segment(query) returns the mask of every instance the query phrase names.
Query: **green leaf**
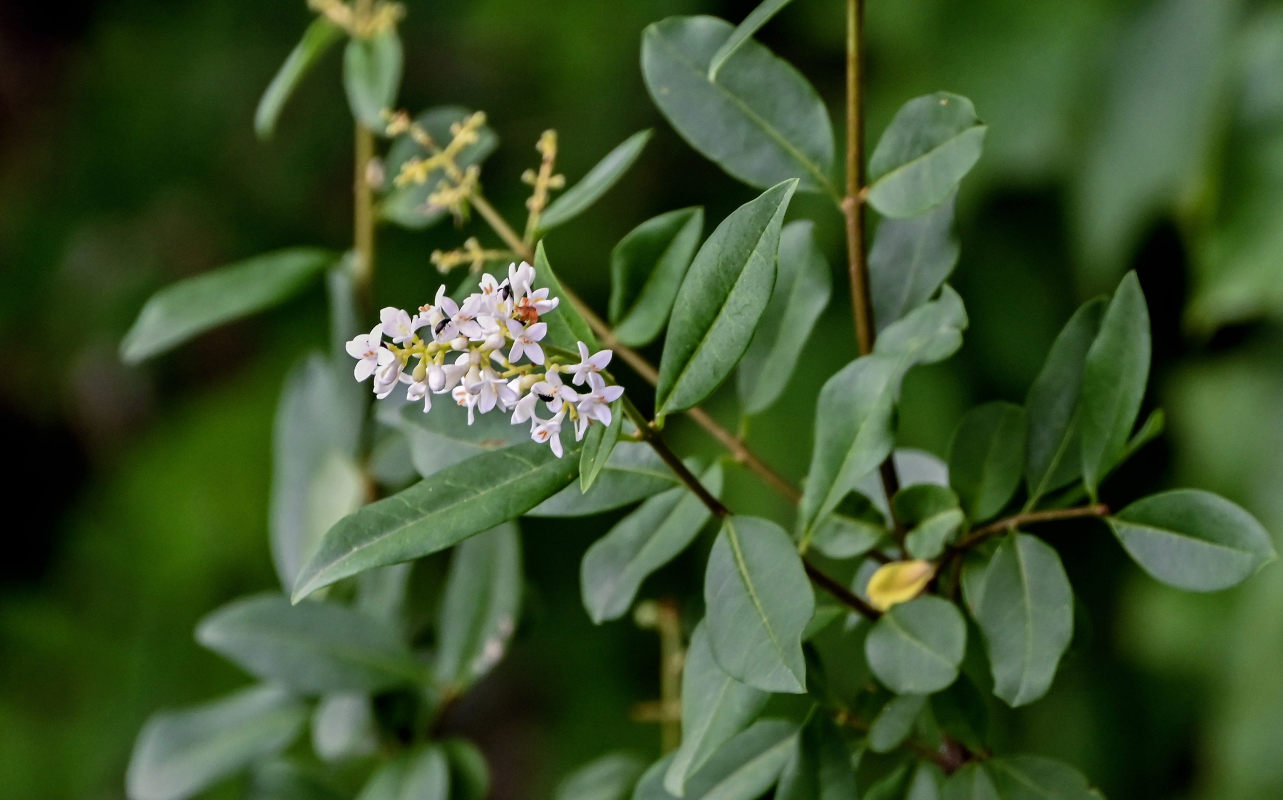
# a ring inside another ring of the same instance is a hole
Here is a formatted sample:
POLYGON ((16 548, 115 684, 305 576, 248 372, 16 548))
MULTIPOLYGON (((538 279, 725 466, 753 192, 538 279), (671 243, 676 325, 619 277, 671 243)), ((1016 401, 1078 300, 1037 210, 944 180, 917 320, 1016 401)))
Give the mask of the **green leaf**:
POLYGON ((945 775, 936 765, 922 760, 917 766, 908 785, 904 800, 940 800, 942 788, 945 780, 945 775))
POLYGON ((422 677, 423 670, 395 630, 378 619, 333 603, 313 602, 291 605, 286 597, 272 594, 252 596, 231 602, 203 618, 196 630, 196 640, 263 680, 276 682, 304 693, 372 691, 415 682, 422 677))
POLYGON ((955 606, 939 597, 923 596, 909 602, 897 604, 879 618, 870 631, 865 641, 865 653, 873 673, 881 683, 898 694, 927 694, 944 689, 956 679, 966 642, 966 627, 962 616, 955 606))
POLYGON ((262 765, 254 770, 250 785, 244 796, 247 800, 344 800, 344 795, 318 775, 290 761, 276 760, 262 765))
POLYGON ((703 228, 703 208, 694 207, 668 212, 643 222, 631 231, 616 245, 611 254, 612 287, 609 306, 609 316, 616 337, 625 344, 636 347, 647 345, 661 333, 670 313, 679 288, 698 246, 703 228))
POLYGON ((678 800, 675 796, 669 793, 664 786, 664 777, 674 757, 674 753, 670 753, 649 767, 638 781, 631 800, 678 800))
POLYGON ((835 510, 813 528, 808 545, 832 559, 847 559, 862 555, 872 549, 889 534, 884 516, 865 495, 852 491, 846 495, 835 510))
POLYGON ((799 72, 758 43, 747 39, 723 64, 715 83, 707 77, 715 55, 730 38, 734 28, 723 20, 705 16, 668 18, 647 27, 643 34, 642 69, 647 88, 657 107, 690 145, 734 177, 760 189, 791 178, 800 178, 799 189, 837 195, 829 177, 833 165, 834 144, 831 124, 822 99, 799 72))
POLYGON ((903 373, 892 359, 871 355, 856 359, 833 375, 822 388, 817 402, 815 444, 799 510, 799 521, 803 531, 809 530, 841 501, 870 472, 890 454, 894 444, 892 425, 895 400, 903 373))
POLYGON ((1132 271, 1124 278, 1104 314, 1100 331, 1087 354, 1083 372, 1080 423, 1082 432, 1081 447, 1083 477, 1090 495, 1094 498, 1100 481, 1118 463, 1130 437, 1142 402, 1148 377, 1151 349, 1148 310, 1136 274, 1132 271))
POLYGON ((540 318, 548 326, 545 342, 573 353, 577 353, 577 342, 584 342, 591 350, 596 350, 598 346, 590 327, 577 310, 567 296, 559 280, 549 264, 543 243, 541 240, 536 247, 535 260, 536 282, 540 288, 549 288, 549 299, 558 298, 560 301, 556 308, 540 318))
POLYGON ((729 675, 762 690, 777 692, 800 693, 805 692, 805 665, 801 647, 801 635, 814 612, 814 598, 803 567, 789 537, 777 524, 763 518, 728 516, 710 554, 706 572, 704 592, 710 642, 717 661, 729 675))
MULTIPOLYGON (((710 512, 694 493, 683 486, 648 499, 638 508, 614 525, 607 534, 593 544, 585 554, 581 567, 581 584, 584 605, 595 624, 618 618, 627 612, 645 578, 680 554, 694 539, 709 518, 710 512)), ((700 480, 714 496, 721 492, 722 476, 720 465, 714 465, 700 480)))
POLYGON ((450 766, 451 784, 450 800, 483 800, 490 796, 491 781, 489 768, 484 756, 474 743, 458 737, 444 740, 439 744, 444 748, 450 766))
POLYGON ((980 157, 987 128, 977 117, 971 100, 945 91, 911 99, 896 113, 870 157, 868 202, 880 213, 891 218, 912 217, 927 211, 949 198, 961 180, 980 157))
POLYGON ((796 723, 775 719, 758 721, 723 744, 688 782, 684 797, 689 800, 756 800, 774 784, 793 752, 798 731, 796 723))
POLYGON ((974 522, 988 519, 1002 510, 1020 484, 1025 460, 1028 423, 1026 411, 1022 407, 1008 403, 994 402, 975 407, 965 414, 955 430, 949 449, 949 482, 957 492, 968 518, 974 522))
POLYGON ((716 662, 709 642, 707 625, 701 621, 692 633, 682 675, 681 743, 665 774, 663 784, 672 795, 684 796, 688 778, 699 770, 721 745, 746 728, 758 715, 769 699, 768 693, 741 682, 727 674, 716 662))
POLYGON ((975 612, 975 618, 984 635, 994 681, 994 694, 1013 707, 1025 705, 1042 697, 1050 688, 1061 658, 1073 635, 1073 597, 1070 584, 1055 550, 1034 536, 1015 532, 1001 542, 983 575, 983 588, 975 612))
POLYGON ((514 631, 520 613, 522 585, 521 546, 515 526, 507 523, 463 541, 454 551, 437 622, 438 638, 434 674, 434 679, 450 693, 459 693, 489 671, 503 654, 514 631))
POLYGON ((1084 365, 1088 351, 1098 334, 1106 303, 1098 298, 1080 307, 1055 339, 1041 371, 1031 386, 1025 402, 1029 425, 1025 471, 1029 498, 1027 506, 1032 508, 1039 498, 1077 479, 1081 474, 1078 418, 1084 365))
POLYGON ((451 787, 449 763, 443 748, 435 744, 429 744, 401 754, 378 768, 357 796, 357 800, 403 800, 410 798, 417 800, 449 800, 451 787))
POLYGON ((372 709, 370 696, 362 691, 327 694, 318 701, 312 714, 311 727, 312 732, 311 741, 313 751, 324 761, 337 761, 373 755, 379 747, 377 726, 372 709))
POLYGON ((636 783, 646 769, 646 764, 634 754, 617 752, 604 755, 578 769, 559 783, 553 795, 554 800, 628 800, 636 783))
POLYGON ((202 333, 225 323, 270 307, 300 291, 338 259, 334 253, 316 248, 291 248, 264 254, 175 283, 158 292, 148 300, 120 345, 120 357, 127 363, 135 363, 168 350, 202 333))
POLYGON ((1007 800, 1004 796, 1000 796, 982 762, 973 761, 965 764, 945 781, 940 800, 1007 800))
POLYGON ((779 184, 735 211, 718 226, 696 255, 680 287, 663 348, 656 395, 657 418, 697 405, 722 383, 745 352, 769 300, 775 281, 777 253, 783 216, 796 187, 796 180, 779 184))
POLYGON ((623 412, 617 409, 612 414, 611 423, 604 425, 591 423, 583 442, 580 459, 580 487, 582 492, 587 492, 592 486, 602 469, 604 469, 618 441, 624 417, 623 412))
POLYGON ((382 132, 387 127, 384 112, 392 109, 395 104, 403 67, 403 53, 401 40, 393 28, 367 38, 351 38, 346 46, 344 56, 343 83, 353 118, 374 132, 382 132))
POLYGON ((354 459, 364 414, 364 398, 350 391, 346 368, 341 375, 331 363, 316 353, 296 365, 289 373, 276 414, 273 436, 273 465, 269 525, 273 561, 283 586, 288 590, 304 562, 309 558, 322 536, 339 519, 357 509, 365 498, 365 479, 354 459))
MULTIPOLYGON (((385 160, 386 184, 390 187, 378 206, 378 212, 381 218, 410 229, 423 229, 446 217, 447 208, 429 205, 428 199, 446 176, 444 169, 436 168, 427 173, 424 182, 395 186, 393 181, 400 173, 403 166, 413 158, 422 158, 427 156, 420 144, 407 134, 399 137, 392 143, 385 160)), ((441 147, 452 141, 451 127, 469 118, 473 112, 465 108, 454 106, 444 106, 431 109, 417 116, 414 121, 422 129, 441 147)), ((497 148, 498 138, 491 128, 482 124, 477 131, 477 140, 461 149, 454 160, 461 170, 481 163, 497 148)))
POLYGON ((1100 795, 1092 790, 1086 778, 1076 770, 1062 763, 1046 758, 1028 755, 1018 755, 990 759, 982 763, 984 770, 990 776, 997 797, 1003 800, 1045 800, 1050 797, 1059 800, 1100 800, 1100 795))
POLYGON ((131 800, 180 800, 191 797, 220 779, 241 770, 254 761, 281 751, 297 737, 305 723, 307 711, 301 702, 279 688, 258 686, 191 708, 154 714, 145 724, 136 741, 126 775, 127 794, 131 800))
POLYGON ((1237 505, 1212 493, 1198 490, 1175 490, 1147 497, 1130 505, 1107 521, 1131 557, 1154 578, 1173 586, 1190 591, 1211 592, 1234 586, 1249 577, 1277 556, 1268 533, 1253 516, 1237 505))
POLYGON ((831 510, 891 453, 894 442, 892 427, 894 408, 904 376, 914 366, 942 360, 952 354, 961 344, 961 331, 968 322, 958 295, 946 286, 939 299, 918 308, 887 329, 877 342, 874 353, 857 359, 833 375, 822 388, 817 402, 815 445, 800 507, 800 527, 805 533, 831 510))
POLYGON ((744 414, 757 414, 772 405, 783 391, 802 355, 813 328, 828 303, 831 292, 830 268, 814 237, 814 224, 809 221, 797 221, 783 227, 780 238, 776 284, 769 304, 738 369, 738 387, 744 414))
POLYGON ((305 565, 296 582, 293 597, 295 602, 324 586, 368 569, 411 560, 449 547, 473 535, 521 515, 574 480, 578 469, 577 449, 572 448, 559 460, 546 445, 531 442, 475 456, 447 471, 436 473, 403 491, 364 507, 328 530, 313 558, 305 565))
POLYGON ((322 17, 314 20, 305 31, 301 40, 293 49, 265 91, 258 105, 255 116, 255 131, 260 138, 267 139, 273 134, 278 117, 286 102, 305 76, 330 47, 342 38, 343 31, 328 20, 322 17))
POLYGON ((869 749, 876 753, 887 753, 896 749, 908 738, 918 717, 926 703, 927 696, 922 694, 903 694, 891 698, 882 709, 874 720, 869 730, 869 749))
POLYGON ((957 494, 947 487, 929 483, 922 483, 907 486, 898 491, 893 498, 892 503, 895 518, 906 526, 914 526, 946 512, 959 508, 960 502, 957 494))
POLYGON ((794 751, 782 771, 774 800, 849 800, 858 796, 850 752, 840 731, 825 711, 819 710, 813 712, 796 739, 794 751))
POLYGON ((713 55, 707 74, 709 81, 715 81, 723 64, 732 55, 791 0, 763 0, 734 30, 726 41, 713 55))
POLYGON ((933 560, 942 554, 946 546, 952 542, 966 521, 966 516, 959 508, 952 508, 938 513, 921 521, 905 535, 905 547, 909 555, 916 559, 933 560))
POLYGON ((954 270, 959 256, 959 246, 952 232, 955 195, 920 216, 907 219, 884 219, 878 226, 868 258, 868 269, 875 322, 879 332, 930 299, 954 270))
POLYGON ((579 181, 550 203, 544 211, 539 222, 539 230, 545 232, 567 222, 587 209, 598 200, 616 183, 638 158, 653 132, 648 129, 634 134, 617 146, 599 162, 579 181))
POLYGON ((676 475, 663 461, 648 444, 637 442, 621 442, 616 447, 591 488, 585 492, 576 484, 571 484, 527 512, 527 516, 553 517, 589 516, 632 504, 672 488, 683 486, 676 475))

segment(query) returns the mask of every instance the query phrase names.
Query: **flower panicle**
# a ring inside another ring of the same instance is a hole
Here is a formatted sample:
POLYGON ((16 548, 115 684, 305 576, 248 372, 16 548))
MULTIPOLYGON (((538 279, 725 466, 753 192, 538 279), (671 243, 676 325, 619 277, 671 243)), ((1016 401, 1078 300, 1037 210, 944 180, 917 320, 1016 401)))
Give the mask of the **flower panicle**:
POLYGON ((432 303, 420 306, 416 314, 392 306, 381 309, 380 320, 370 332, 357 335, 345 345, 348 353, 357 360, 353 374, 358 382, 373 378, 373 392, 382 400, 404 384, 408 401, 423 403, 425 413, 431 410, 433 396, 447 394, 468 412, 468 421, 496 409, 509 414, 513 425, 529 424, 532 440, 548 444, 557 457, 564 455, 560 435, 564 423, 573 427, 576 440, 581 440, 593 422, 609 425, 612 420, 611 404, 620 398, 624 388, 608 384, 602 374, 614 354, 609 349, 592 353, 586 343, 578 342, 578 363, 545 351, 542 343, 549 327, 540 318, 556 308, 560 299, 550 297, 548 288, 534 289, 535 270, 526 262, 510 264, 507 278, 501 282, 489 273, 483 274, 476 291, 459 304, 447 295, 443 284, 432 303))

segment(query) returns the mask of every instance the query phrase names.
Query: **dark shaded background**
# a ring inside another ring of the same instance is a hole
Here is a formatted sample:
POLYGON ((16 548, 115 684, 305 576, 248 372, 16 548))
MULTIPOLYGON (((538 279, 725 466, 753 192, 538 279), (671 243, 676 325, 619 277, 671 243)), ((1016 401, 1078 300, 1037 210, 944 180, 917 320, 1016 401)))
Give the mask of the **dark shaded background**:
MULTIPOLYGON (((189 633, 200 615, 238 594, 274 586, 265 535, 271 413, 285 371, 299 350, 326 344, 324 300, 319 290, 136 369, 120 365, 115 347, 147 294, 176 279, 277 246, 316 243, 343 249, 350 240, 350 125, 331 55, 291 102, 272 142, 256 141, 250 123, 259 94, 309 19, 304 3, 9 0, 0 7, 0 306, 0 418, 8 459, 0 601, 0 791, 8 798, 121 798, 123 769, 136 731, 151 710, 212 697, 245 681, 236 670, 194 644, 189 633)), ((943 454, 954 422, 971 402, 1021 399, 1055 333, 1079 301, 1111 288, 1127 267, 1138 269, 1152 308, 1156 356, 1149 405, 1167 409, 1170 431, 1105 491, 1112 504, 1157 487, 1193 484, 1221 492, 1255 512, 1278 537, 1283 519, 1283 4, 1240 0, 1083 0, 1057 4, 1010 0, 869 0, 870 140, 904 99, 941 88, 969 95, 991 127, 985 155, 959 199, 962 261, 954 279, 973 317, 966 348, 948 364, 914 373, 900 423, 905 442, 943 454)), ((1283 571, 1275 564, 1242 588, 1213 596, 1182 595, 1144 577, 1098 525, 1052 533, 1081 598, 1075 645, 1050 696, 1001 720, 999 742, 1008 748, 1063 757, 1081 766, 1112 797, 1276 798, 1283 795, 1283 571)), ((739 20, 751 5, 709 0, 408 3, 404 105, 412 109, 451 102, 486 109, 504 145, 485 167, 487 192, 515 217, 539 131, 560 130, 563 170, 572 181, 632 130, 657 128, 643 161, 595 210, 547 239, 557 269, 603 308, 609 247, 639 221, 670 208, 703 203, 714 221, 755 194, 700 159, 666 126, 646 97, 637 66, 641 28, 666 14, 703 12, 739 20)), ((506 797, 542 796, 558 774, 611 746, 658 747, 656 730, 630 720, 631 705, 657 694, 657 643, 626 621, 594 630, 578 604, 577 561, 611 518, 526 527, 529 613, 512 657, 454 716, 507 772, 506 797)), ((840 310, 824 320, 792 394, 751 425, 752 444, 796 479, 809 454, 778 433, 807 422, 824 375, 852 356, 848 320, 840 310)), ((814 0, 790 7, 760 37, 809 75, 840 120, 842 3, 814 0)), ((382 240, 377 299, 404 307, 430 295, 438 280, 426 255, 465 236, 447 225, 422 235, 388 230, 382 240)), ((657 575, 645 593, 692 592, 703 560, 698 553, 657 575)), ((838 266, 838 218, 815 201, 797 207, 820 216, 838 266)), ((763 502, 750 478, 731 476, 731 498, 744 507, 763 502)), ((679 431, 690 448, 708 447, 696 432, 679 431)))

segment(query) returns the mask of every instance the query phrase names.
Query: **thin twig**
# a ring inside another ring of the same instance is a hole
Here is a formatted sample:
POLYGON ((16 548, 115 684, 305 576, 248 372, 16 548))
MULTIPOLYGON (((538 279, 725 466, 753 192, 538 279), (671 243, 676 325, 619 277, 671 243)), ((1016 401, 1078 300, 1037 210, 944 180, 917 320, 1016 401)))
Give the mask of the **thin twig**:
POLYGON ((997 521, 972 531, 952 548, 956 550, 965 550, 993 535, 1029 525, 1047 522, 1092 517, 1101 517, 1109 514, 1109 509, 1104 503, 1087 506, 1020 513, 997 521))
POLYGON ((809 578, 818 586, 849 607, 871 620, 875 620, 882 616, 880 612, 844 586, 823 572, 812 562, 803 558, 804 567, 809 578))

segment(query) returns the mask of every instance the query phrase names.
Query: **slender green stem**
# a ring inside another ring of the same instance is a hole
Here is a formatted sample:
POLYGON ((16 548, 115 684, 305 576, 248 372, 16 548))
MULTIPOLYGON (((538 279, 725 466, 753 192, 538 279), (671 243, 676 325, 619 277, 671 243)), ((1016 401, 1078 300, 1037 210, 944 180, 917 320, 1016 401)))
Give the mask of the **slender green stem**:
POLYGON ((954 546, 954 550, 964 550, 977 544, 990 536, 1029 525, 1047 522, 1092 517, 1101 517, 1109 514, 1109 508, 1102 503, 1079 507, 1028 512, 1023 512, 997 521, 972 531, 954 546))
MULTIPOLYGON (((849 278, 855 333, 860 355, 872 353, 876 341, 871 294, 867 268, 865 199, 863 94, 862 89, 862 53, 864 0, 847 0, 846 81, 846 194, 841 204, 845 220, 849 278)), ((900 485, 892 455, 879 466, 879 473, 889 506, 900 485)), ((902 527, 892 514, 895 530, 902 535, 902 527)))
POLYGON ((373 205, 373 193, 368 176, 369 167, 375 156, 374 135, 370 129, 358 122, 355 127, 354 173, 353 178, 354 212, 355 287, 358 307, 364 317, 372 311, 372 286, 375 256, 375 227, 373 205))
POLYGON ((634 424, 643 438, 676 474, 683 482, 719 520, 731 515, 731 511, 714 496, 671 450, 655 428, 636 407, 626 395, 622 399, 624 412, 634 424))

